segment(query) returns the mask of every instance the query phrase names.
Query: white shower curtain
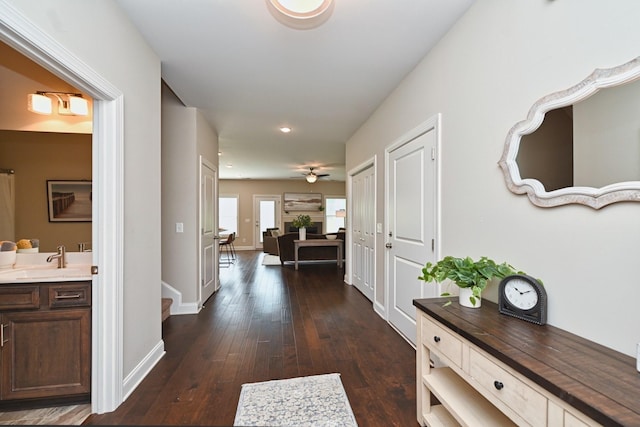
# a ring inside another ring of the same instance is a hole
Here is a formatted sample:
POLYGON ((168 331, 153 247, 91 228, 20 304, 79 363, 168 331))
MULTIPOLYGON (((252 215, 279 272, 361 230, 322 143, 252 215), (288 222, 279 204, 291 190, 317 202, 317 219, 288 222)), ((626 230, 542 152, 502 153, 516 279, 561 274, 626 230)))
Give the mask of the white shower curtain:
POLYGON ((0 240, 8 240, 15 241, 15 195, 14 174, 0 173, 0 240))

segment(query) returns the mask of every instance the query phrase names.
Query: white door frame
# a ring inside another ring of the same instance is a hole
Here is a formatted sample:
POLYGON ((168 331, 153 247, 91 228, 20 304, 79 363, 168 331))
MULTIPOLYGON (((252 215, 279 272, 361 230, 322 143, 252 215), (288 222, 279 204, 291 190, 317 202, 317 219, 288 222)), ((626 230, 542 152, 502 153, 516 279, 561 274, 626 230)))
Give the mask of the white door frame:
MULTIPOLYGON (((432 128, 435 128, 436 135, 435 148, 433 155, 435 164, 435 178, 434 189, 435 195, 434 206, 434 236, 435 240, 433 250, 435 259, 439 259, 441 244, 440 240, 441 230, 441 178, 440 174, 441 168, 440 150, 441 144, 441 114, 436 114, 403 135, 385 148, 385 185, 384 198, 385 214, 384 237, 388 236, 392 226, 389 222, 390 212, 389 188, 390 184, 389 174, 390 172, 388 167, 390 154, 399 147, 423 134, 432 128)), ((385 252, 384 259, 385 320, 389 321, 390 305, 389 258, 385 252)))
POLYGON ((93 183, 92 262, 99 267, 99 274, 92 277, 92 372, 91 401, 93 414, 114 411, 123 401, 123 172, 123 93, 36 26, 10 4, 0 0, 0 40, 93 98, 93 131, 92 154, 93 183))

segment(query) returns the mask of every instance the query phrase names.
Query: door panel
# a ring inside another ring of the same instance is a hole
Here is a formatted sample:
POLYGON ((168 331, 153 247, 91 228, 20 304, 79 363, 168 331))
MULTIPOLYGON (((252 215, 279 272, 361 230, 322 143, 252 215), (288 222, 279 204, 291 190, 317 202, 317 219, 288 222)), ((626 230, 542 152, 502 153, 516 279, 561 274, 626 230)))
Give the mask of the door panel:
POLYGON ((375 276, 375 177, 374 170, 372 166, 353 176, 352 189, 352 212, 351 216, 352 248, 352 283, 372 302, 374 298, 375 276))
MULTIPOLYGON (((396 328, 410 341, 415 344, 416 340, 416 312, 413 303, 413 299, 436 295, 425 294, 426 286, 416 278, 421 275, 422 268, 427 261, 433 261, 435 257, 434 247, 436 226, 436 172, 435 151, 437 140, 436 121, 434 124, 421 131, 414 137, 390 152, 387 158, 388 181, 387 186, 388 205, 387 272, 387 286, 389 297, 389 321, 396 328)), ((429 291, 437 289, 433 285, 429 291)))
POLYGON ((218 201, 217 192, 217 176, 216 171, 213 165, 201 157, 201 169, 200 186, 201 190, 200 199, 200 228, 201 232, 200 239, 200 264, 199 269, 201 286, 199 303, 200 307, 219 287, 219 255, 218 257, 219 249, 217 230, 217 205, 218 201))

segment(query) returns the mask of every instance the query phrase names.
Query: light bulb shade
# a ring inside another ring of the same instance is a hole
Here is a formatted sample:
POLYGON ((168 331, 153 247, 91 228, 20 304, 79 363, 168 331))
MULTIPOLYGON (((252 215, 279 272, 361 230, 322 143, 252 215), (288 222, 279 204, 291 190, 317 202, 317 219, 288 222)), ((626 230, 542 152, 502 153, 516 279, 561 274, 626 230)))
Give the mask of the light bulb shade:
POLYGON ((58 114, 63 115, 73 115, 84 116, 88 115, 88 105, 87 101, 83 98, 79 96, 72 94, 54 94, 58 99, 58 114))
POLYGON ((69 96, 69 109, 73 115, 85 116, 88 115, 88 104, 87 100, 81 97, 75 96, 69 96))
POLYGON ((48 115, 52 113, 52 103, 51 99, 46 96, 39 94, 28 94, 28 110, 35 113, 48 115))
POLYGON ((314 173, 310 173, 306 175, 306 179, 308 183, 315 183, 317 180, 317 175, 314 174, 314 173))

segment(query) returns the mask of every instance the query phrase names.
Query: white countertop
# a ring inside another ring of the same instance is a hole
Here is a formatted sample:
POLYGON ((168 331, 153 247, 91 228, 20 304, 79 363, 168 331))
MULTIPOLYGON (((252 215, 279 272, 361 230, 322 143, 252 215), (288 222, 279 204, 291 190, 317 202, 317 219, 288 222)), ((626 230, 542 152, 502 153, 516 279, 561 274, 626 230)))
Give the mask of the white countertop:
POLYGON ((47 257, 56 253, 50 253, 18 253, 16 256, 16 262, 12 268, 6 268, 0 269, 0 284, 15 283, 51 282, 70 281, 80 281, 91 280, 92 252, 69 252, 66 254, 67 264, 66 268, 57 268, 57 259, 49 263, 46 260, 47 257))

